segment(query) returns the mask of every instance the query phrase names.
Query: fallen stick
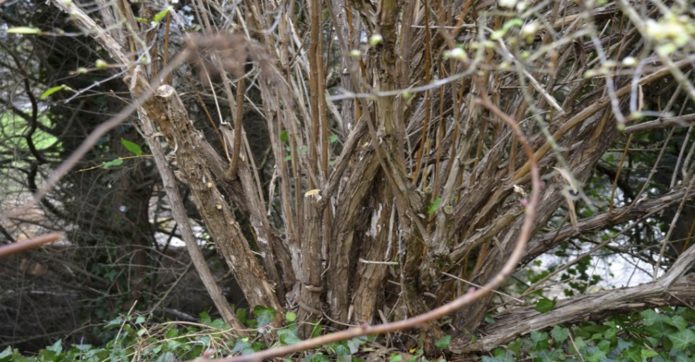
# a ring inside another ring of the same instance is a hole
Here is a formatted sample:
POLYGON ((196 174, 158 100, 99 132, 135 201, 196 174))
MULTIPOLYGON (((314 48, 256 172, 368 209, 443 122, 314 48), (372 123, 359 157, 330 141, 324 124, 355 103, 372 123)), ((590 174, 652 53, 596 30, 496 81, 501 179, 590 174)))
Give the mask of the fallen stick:
POLYGON ((64 235, 58 232, 54 232, 40 236, 34 238, 13 243, 6 245, 0 246, 0 258, 9 255, 25 251, 31 249, 37 248, 46 244, 54 242, 60 239, 64 235))

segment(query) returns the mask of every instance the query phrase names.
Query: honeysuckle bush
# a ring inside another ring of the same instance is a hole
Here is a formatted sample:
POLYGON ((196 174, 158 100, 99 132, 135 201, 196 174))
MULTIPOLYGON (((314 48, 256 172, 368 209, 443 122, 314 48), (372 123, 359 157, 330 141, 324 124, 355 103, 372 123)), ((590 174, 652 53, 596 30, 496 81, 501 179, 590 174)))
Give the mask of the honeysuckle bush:
MULTIPOLYGON (((512 277, 493 294, 479 298, 426 328, 380 339, 355 339, 293 357, 361 359, 381 343, 400 352, 379 355, 390 360, 448 358, 450 352, 493 358, 623 358, 638 350, 640 358, 675 358, 689 351, 677 348, 690 337, 689 327, 645 342, 651 326, 634 315, 647 306, 673 306, 653 312, 676 321, 691 319, 676 306, 692 305, 694 252, 692 227, 695 171, 693 129, 695 92, 691 67, 695 50, 692 9, 684 2, 634 1, 371 1, 313 0, 304 2, 258 1, 176 4, 133 2, 117 12, 111 1, 86 2, 53 0, 49 2, 15 1, 2 16, 13 26, 3 27, 2 65, 12 71, 2 73, 3 112, 12 112, 22 125, 6 129, 22 146, 0 154, 4 172, 21 177, 30 193, 55 175, 57 165, 74 166, 40 204, 72 231, 65 264, 44 262, 55 274, 18 264, 6 285, 26 285, 26 270, 35 270, 39 294, 7 289, 15 315, 6 314, 17 342, 31 335, 50 320, 60 325, 62 313, 22 313, 21 297, 50 306, 49 296, 64 296, 50 276, 87 275, 90 288, 76 288, 71 300, 85 301, 78 292, 94 291, 92 308, 76 324, 120 312, 123 305, 151 306, 190 305, 186 292, 173 302, 165 291, 194 268, 223 323, 202 318, 202 326, 170 324, 142 317, 114 319, 100 335, 107 344, 97 347, 64 347, 66 353, 84 348, 105 358, 192 358, 207 351, 215 356, 256 351, 354 325, 392 322, 425 313, 497 278, 518 244, 528 214, 531 189, 542 192, 527 249, 512 277), (191 268, 167 269, 162 239, 184 241, 191 268), (626 261, 647 285, 631 284, 631 276, 599 274, 612 257, 626 261), (40 140, 34 129, 45 129, 60 140, 52 152, 31 144, 40 140), (92 149, 79 164, 64 161, 85 144, 92 149), (81 142, 104 124, 114 126, 91 145, 81 142), (253 306, 250 313, 231 311, 233 296, 253 306), (544 185, 532 187, 529 174, 538 169, 544 185), (588 330, 616 325, 599 340, 588 330), (593 311, 603 319, 582 322, 593 311), (240 339, 235 332, 251 328, 250 335, 240 339), (28 99, 20 108, 13 103, 19 96, 28 99), (628 285, 616 294, 609 287, 628 285)), ((59 343, 40 353, 64 354, 59 343)))

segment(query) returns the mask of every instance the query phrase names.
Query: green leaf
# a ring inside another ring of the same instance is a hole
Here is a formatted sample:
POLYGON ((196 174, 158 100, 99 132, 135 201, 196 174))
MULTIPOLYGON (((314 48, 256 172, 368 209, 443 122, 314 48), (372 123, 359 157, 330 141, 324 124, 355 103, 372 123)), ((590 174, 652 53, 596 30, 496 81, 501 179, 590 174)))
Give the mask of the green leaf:
POLYGON ((246 325, 248 321, 248 310, 245 308, 240 308, 236 310, 236 313, 237 317, 242 324, 246 325))
POLYGON ((482 357, 482 362, 510 362, 515 361, 515 359, 505 352, 505 354, 501 354, 493 357, 485 356, 482 357))
POLYGON ((332 133, 333 134, 330 134, 328 139, 330 144, 333 144, 337 142, 338 141, 338 137, 337 135, 332 133))
POLYGON ((8 346, 1 352, 0 353, 0 360, 10 357, 13 353, 12 348, 9 346, 8 346))
POLYGON ((359 351, 359 347, 361 346, 363 342, 363 338, 361 337, 357 337, 349 340, 347 342, 348 347, 353 354, 359 351))
POLYGON ((172 339, 178 337, 179 334, 178 329, 177 329, 174 327, 170 327, 170 328, 166 330, 164 334, 167 339, 172 339))
POLYGON ((158 23, 162 21, 173 8, 172 6, 167 6, 156 14, 155 14, 152 20, 154 23, 158 23))
POLYGON ((65 90, 71 90, 71 88, 64 84, 61 85, 57 86, 55 86, 50 88, 45 91, 39 96, 40 100, 44 100, 53 94, 60 91, 65 90))
POLYGON ((403 360, 403 356, 400 354, 395 353, 391 354, 389 358, 389 362, 402 362, 403 360))
POLYGON ((535 343, 543 342, 547 341, 548 337, 548 334, 544 332, 534 331, 533 331, 530 336, 532 341, 535 343))
POLYGON ((329 350, 331 351, 338 356, 347 356, 351 355, 351 353, 349 349, 345 343, 334 343, 329 346, 329 350))
POLYGON ((45 348, 49 351, 56 352, 54 353, 59 354, 61 353, 63 349, 62 344, 62 340, 58 339, 55 343, 45 348))
POLYGON ((295 321, 297 316, 295 312, 290 311, 286 313, 285 318, 286 321, 291 323, 295 321))
POLYGON ((641 351, 641 359, 644 361, 648 359, 649 358, 658 356, 658 353, 655 351, 651 349, 646 348, 642 348, 641 351))
POLYGON ((678 315, 675 316, 670 319, 670 324, 674 326, 679 330, 683 330, 687 328, 688 324, 688 323, 682 316, 678 315))
POLYGON ((141 147, 137 144, 124 138, 121 138, 120 142, 122 146, 128 150, 128 151, 136 156, 139 156, 143 154, 141 147))
POLYGON ((648 309, 641 312, 640 314, 642 318, 642 323, 646 326, 650 326, 660 321, 661 320, 661 316, 653 310, 652 309, 648 309))
POLYGON ((534 307, 538 312, 542 313, 546 313, 550 311, 555 307, 556 301, 545 298, 541 298, 535 305, 534 307))
POLYGON ((440 207, 442 203, 442 201, 441 197, 437 197, 431 202, 427 209, 427 214, 429 215, 433 215, 440 207))
POLYGON ((450 335, 446 335, 436 341, 435 342, 435 346, 440 349, 444 349, 448 348, 452 338, 450 335))
POLYGON ((176 355, 170 351, 167 351, 158 357, 155 361, 156 362, 166 362, 177 361, 176 355))
POLYGON ((122 165, 124 161, 120 158, 117 158, 112 160, 104 162, 102 165, 102 168, 107 169, 109 169, 117 167, 122 165))
POLYGON ((289 135, 287 131, 286 130, 282 130, 279 135, 281 142, 286 143, 288 141, 289 137, 289 135))
POLYGON ((263 327, 271 323, 275 318, 275 312, 273 309, 260 306, 255 306, 253 312, 257 323, 257 327, 263 327))
POLYGON ((569 335, 569 331, 568 329, 563 327, 556 326, 551 330, 550 334, 554 341, 558 343, 562 343, 567 339, 569 335))
POLYGON ((301 341, 294 331, 286 328, 278 330, 278 335, 280 342, 286 345, 296 344, 297 343, 301 342, 301 341))
POLYGON ((675 333, 668 335, 668 337, 673 343, 673 350, 685 350, 691 346, 695 346, 695 332, 691 329, 685 329, 675 333))
POLYGON ((111 327, 120 326, 124 321, 121 316, 119 316, 109 321, 106 325, 106 327, 111 327))
POLYGON ((31 27, 11 27, 5 31, 9 34, 14 34, 33 35, 39 35, 43 32, 40 29, 31 27))
POLYGON ((220 318, 216 318, 209 324, 211 327, 219 329, 225 329, 230 327, 220 318))
POLYGON ((248 338, 242 338, 238 340, 237 340, 231 352, 232 353, 236 353, 240 352, 244 355, 250 354, 254 352, 251 345, 248 341, 248 338))
POLYGON ((208 313, 209 312, 204 311, 200 313, 199 312, 200 323, 206 324, 210 323, 211 319, 208 313))
POLYGON ((313 354, 308 357, 308 361, 311 362, 327 362, 331 360, 321 352, 316 352, 318 353, 313 354))
POLYGON ((313 338, 318 336, 322 334, 323 330, 322 326, 318 323, 317 323, 313 325, 312 330, 310 336, 313 338))

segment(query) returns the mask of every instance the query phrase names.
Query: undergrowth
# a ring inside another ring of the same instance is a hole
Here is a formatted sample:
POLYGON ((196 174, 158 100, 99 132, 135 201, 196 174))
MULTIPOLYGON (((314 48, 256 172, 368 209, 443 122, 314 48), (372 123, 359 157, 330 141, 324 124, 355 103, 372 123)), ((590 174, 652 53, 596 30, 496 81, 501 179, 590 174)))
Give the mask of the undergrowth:
MULTIPOLYGON (((104 324, 102 331, 110 340, 103 346, 84 344, 65 345, 60 340, 30 356, 10 347, 0 352, 0 362, 125 361, 145 361, 168 362, 189 360, 202 356, 212 358, 251 353, 260 350, 299 342, 295 312, 285 313, 283 328, 273 328, 270 324, 276 317, 274 310, 266 308, 256 308, 250 312, 239 308, 237 315, 249 329, 249 337, 242 337, 220 319, 214 319, 202 312, 199 323, 183 322, 150 323, 143 315, 123 315, 104 324)), ((690 361, 695 360, 695 310, 680 307, 676 308, 648 309, 627 315, 614 315, 601 323, 589 322, 566 326, 560 325, 544 331, 536 331, 521 337, 504 347, 495 349, 491 354, 479 357, 485 362, 502 362, 523 360, 538 361, 690 361)), ((441 356, 425 358, 422 347, 402 351, 384 346, 374 337, 360 337, 326 346, 300 355, 286 356, 285 361, 301 360, 310 362, 382 360, 392 362, 408 362, 460 360, 460 356, 451 355, 448 349, 451 336, 445 336, 435 343, 441 356)), ((322 334, 321 327, 317 325, 312 335, 322 334)))

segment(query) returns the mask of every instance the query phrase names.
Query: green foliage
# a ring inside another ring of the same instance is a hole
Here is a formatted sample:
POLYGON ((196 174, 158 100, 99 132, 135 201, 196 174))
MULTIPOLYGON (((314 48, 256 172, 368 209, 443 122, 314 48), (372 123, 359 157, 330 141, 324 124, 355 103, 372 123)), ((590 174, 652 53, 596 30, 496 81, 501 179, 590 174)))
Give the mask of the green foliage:
POLYGON ((44 100, 46 99, 53 94, 64 90, 71 90, 73 89, 64 84, 60 84, 62 85, 55 86, 48 89, 43 92, 39 97, 40 100, 44 100))
POLYGON ((440 349, 446 349, 448 348, 452 338, 450 335, 446 335, 439 339, 435 342, 435 346, 440 349))
POLYGON ((137 144, 133 142, 123 138, 121 138, 120 142, 123 147, 131 153, 136 156, 141 156, 143 153, 141 147, 137 144))
POLYGON ((441 197, 436 197, 430 204, 426 210, 428 215, 432 215, 437 212, 438 209, 440 208, 442 201, 441 197))
POLYGON ((122 165, 124 161, 123 160, 122 158, 117 158, 112 160, 103 162, 101 166, 105 169, 110 169, 118 167, 122 165))
POLYGON ((535 309, 539 312, 542 313, 546 313, 550 311, 555 307, 556 301, 554 300, 548 299, 543 297, 538 300, 535 305, 535 309))
POLYGON ((530 359, 536 361, 594 361, 691 361, 695 359, 695 310, 680 308, 649 309, 629 315, 614 315, 600 324, 591 322, 570 326, 556 326, 548 331, 536 331, 517 339, 503 348, 498 348, 492 352, 490 356, 485 356, 482 360, 488 362, 514 361, 524 359, 530 359))
MULTIPOLYGON (((240 336, 221 319, 212 317, 206 312, 200 313, 199 323, 180 323, 174 322, 150 323, 144 315, 122 315, 104 323, 101 328, 108 341, 104 346, 95 346, 87 344, 66 345, 60 340, 30 356, 24 355, 17 350, 10 347, 0 351, 0 362, 20 361, 24 362, 115 361, 141 360, 146 361, 169 361, 194 359, 206 352, 206 356, 214 358, 232 355, 247 355, 261 350, 300 342, 296 320, 296 313, 288 311, 285 315, 286 324, 278 328, 272 327, 269 323, 275 320, 276 312, 272 308, 256 307, 250 312, 245 309, 238 309, 236 313, 240 320, 251 330, 256 330, 258 334, 250 336, 240 336)), ((285 360, 292 361, 300 358, 305 361, 364 361, 359 356, 369 352, 369 343, 374 341, 375 337, 361 336, 342 342, 330 344, 316 350, 306 352, 301 356, 287 356, 285 360)), ((437 342, 437 347, 446 348, 451 338, 447 336, 437 342)), ((409 359, 413 361, 425 361, 419 358, 423 351, 418 350, 417 359, 409 359)), ((316 334, 320 333, 321 329, 316 329, 316 334)), ((392 356, 391 361, 399 358, 392 356)))
POLYGON ((152 22, 154 23, 158 23, 162 21, 168 14, 173 8, 172 6, 167 6, 162 10, 160 11, 153 16, 152 22))
MULTIPOLYGON (((208 356, 247 355, 260 350, 299 342, 295 312, 285 313, 285 325, 277 329, 268 324, 276 319, 276 312, 270 308, 256 307, 250 312, 239 308, 236 313, 247 327, 258 330, 258 336, 239 337, 222 319, 214 319, 206 312, 200 313, 200 322, 181 324, 168 322, 159 324, 149 323, 146 317, 141 315, 126 315, 117 317, 104 324, 103 329, 110 336, 107 344, 99 347, 86 344, 66 345, 60 340, 31 356, 25 356, 11 346, 0 352, 0 362, 18 361, 33 362, 128 360, 169 361, 194 359, 206 351, 208 356)), ((522 360, 545 361, 689 361, 695 359, 695 311, 685 308, 646 309, 629 315, 616 315, 599 324, 592 322, 569 326, 556 326, 549 330, 535 331, 493 351, 490 355, 481 358, 486 362, 502 362, 522 360)), ((342 342, 327 345, 299 356, 287 356, 285 360, 324 361, 367 361, 375 337, 362 336, 342 342)), ((390 361, 429 361, 424 356, 422 348, 414 348, 408 353, 392 353, 378 357, 390 361)), ((448 350, 452 337, 447 335, 434 342, 439 350, 448 350)))
MULTIPOLYGON (((22 151, 29 151, 29 146, 24 136, 28 130, 29 125, 26 121, 10 113, 5 113, 0 116, 0 131, 5 135, 9 136, 8 140, 0 144, 0 150, 13 153, 17 150, 22 151)), ((42 151, 56 144, 57 138, 37 127, 32 136, 32 141, 37 150, 42 151)), ((47 117, 39 115, 36 121, 44 126, 50 126, 50 121, 47 117)))

